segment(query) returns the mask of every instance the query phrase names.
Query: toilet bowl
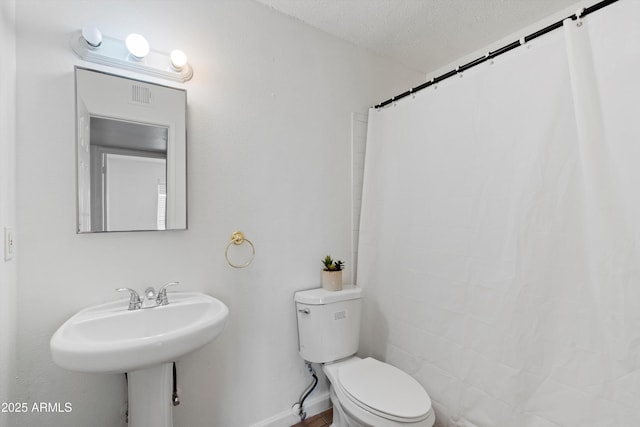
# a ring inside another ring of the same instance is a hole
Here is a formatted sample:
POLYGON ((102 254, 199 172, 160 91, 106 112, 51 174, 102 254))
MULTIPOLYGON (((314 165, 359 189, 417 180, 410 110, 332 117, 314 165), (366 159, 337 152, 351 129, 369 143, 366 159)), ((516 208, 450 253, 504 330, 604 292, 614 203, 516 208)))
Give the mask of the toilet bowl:
POLYGON ((435 417, 429 396, 422 386, 408 374, 393 366, 370 357, 362 359, 354 355, 358 348, 361 317, 362 289, 355 286, 348 286, 340 291, 330 291, 320 288, 297 292, 294 297, 297 311, 299 352, 305 361, 322 364, 322 369, 330 383, 330 396, 333 406, 333 427, 433 427, 435 417))

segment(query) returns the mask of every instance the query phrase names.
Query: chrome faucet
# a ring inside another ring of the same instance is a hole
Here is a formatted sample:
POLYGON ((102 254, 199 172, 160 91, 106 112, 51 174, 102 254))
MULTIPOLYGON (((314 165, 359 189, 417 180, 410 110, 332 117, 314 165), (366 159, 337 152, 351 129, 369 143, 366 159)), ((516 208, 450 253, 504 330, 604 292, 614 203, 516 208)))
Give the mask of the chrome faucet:
POLYGON ((142 306, 142 302, 139 295, 135 290, 129 288, 123 287, 125 288, 119 288, 115 290, 120 292, 125 291, 131 292, 130 293, 129 310, 136 310, 141 308, 142 306))
POLYGON ((140 297, 136 291, 130 288, 118 288, 117 291, 126 291, 130 292, 129 310, 136 310, 144 308, 151 308, 169 304, 167 293, 167 288, 170 286, 174 286, 179 284, 179 282, 168 282, 161 287, 156 294, 155 289, 151 287, 146 288, 144 294, 144 302, 140 297), (145 302, 150 302, 155 301, 155 305, 144 305, 145 302))

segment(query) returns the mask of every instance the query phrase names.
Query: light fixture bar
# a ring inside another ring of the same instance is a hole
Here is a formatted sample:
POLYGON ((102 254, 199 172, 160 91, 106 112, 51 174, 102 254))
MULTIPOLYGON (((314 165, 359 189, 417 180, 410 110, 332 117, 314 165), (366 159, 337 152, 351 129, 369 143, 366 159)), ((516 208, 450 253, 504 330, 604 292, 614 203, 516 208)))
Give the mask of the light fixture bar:
POLYGON ((86 61, 123 69, 145 74, 155 77, 181 82, 185 82, 191 79, 193 75, 193 71, 190 65, 187 63, 179 69, 173 66, 169 55, 152 49, 149 52, 143 59, 132 57, 127 48, 124 41, 107 36, 102 35, 102 43, 97 47, 90 46, 80 30, 72 35, 71 46, 74 52, 81 58, 86 61))

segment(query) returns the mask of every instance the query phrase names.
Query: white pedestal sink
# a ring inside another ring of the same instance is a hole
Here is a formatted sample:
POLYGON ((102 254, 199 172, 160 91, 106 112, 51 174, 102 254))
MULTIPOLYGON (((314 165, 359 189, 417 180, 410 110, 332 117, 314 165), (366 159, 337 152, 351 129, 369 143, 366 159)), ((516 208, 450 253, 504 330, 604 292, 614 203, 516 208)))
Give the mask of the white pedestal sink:
POLYGON ((99 373, 128 373, 129 411, 129 426, 134 427, 152 426, 157 427, 172 427, 172 362, 210 342, 223 331, 229 312, 225 304, 210 296, 195 292, 171 292, 168 305, 128 311, 128 299, 123 299, 83 309, 66 321, 54 334, 50 343, 51 351, 54 362, 62 367, 73 371, 99 373))

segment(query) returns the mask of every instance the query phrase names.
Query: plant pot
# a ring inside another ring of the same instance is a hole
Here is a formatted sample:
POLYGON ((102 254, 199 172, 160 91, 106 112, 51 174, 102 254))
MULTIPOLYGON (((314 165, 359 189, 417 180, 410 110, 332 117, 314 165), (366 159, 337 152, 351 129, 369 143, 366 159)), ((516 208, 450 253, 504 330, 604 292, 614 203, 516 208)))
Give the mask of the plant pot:
POLYGON ((337 291, 342 290, 343 286, 342 277, 342 271, 328 271, 322 270, 322 287, 327 290, 332 291, 337 291))

